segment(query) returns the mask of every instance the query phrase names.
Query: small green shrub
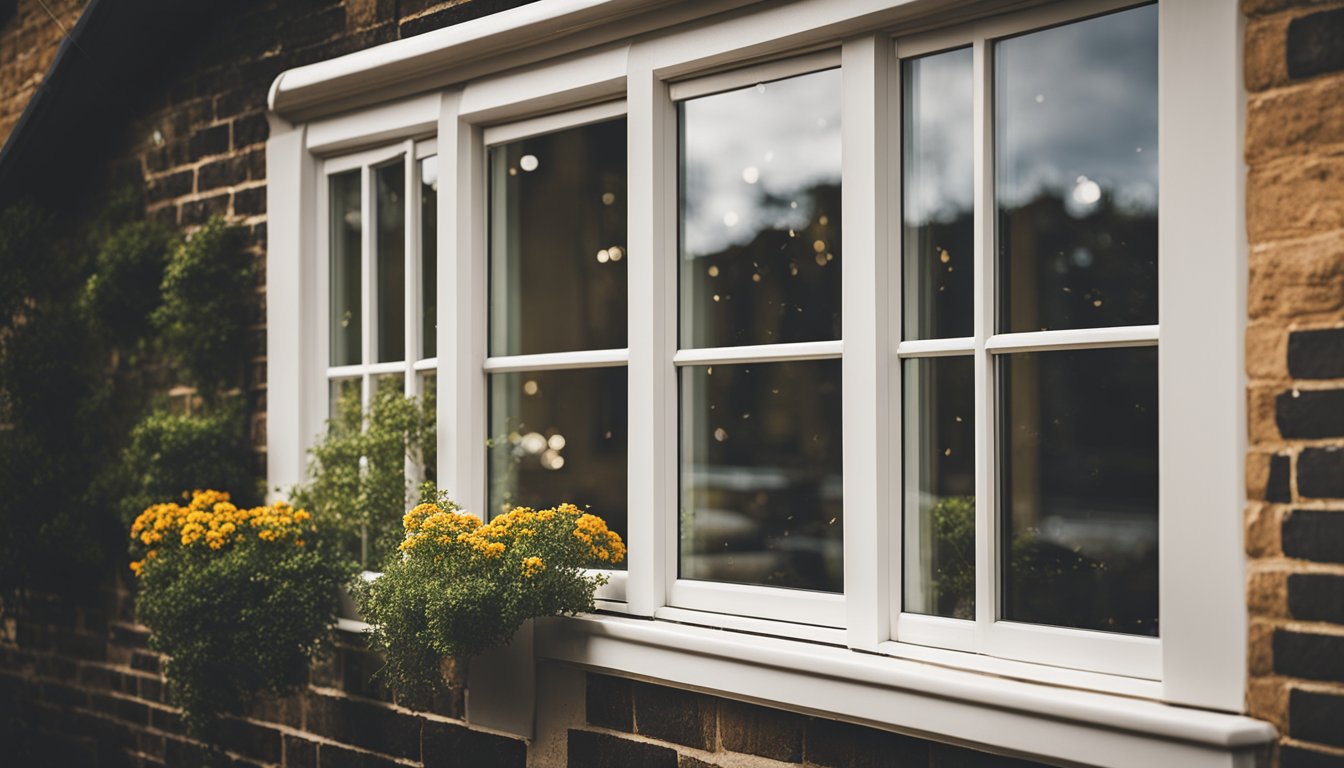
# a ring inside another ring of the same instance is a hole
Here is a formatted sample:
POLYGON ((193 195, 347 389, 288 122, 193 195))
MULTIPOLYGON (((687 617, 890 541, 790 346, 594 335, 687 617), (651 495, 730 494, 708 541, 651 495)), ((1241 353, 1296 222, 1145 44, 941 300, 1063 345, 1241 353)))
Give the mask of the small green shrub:
POLYGON ((320 521, 283 503, 249 509, 236 507, 226 494, 205 490, 194 494, 188 505, 159 504, 148 507, 132 526, 132 569, 138 577, 137 616, 151 629, 150 645, 169 656, 165 669, 172 701, 183 708, 185 721, 192 732, 209 738, 218 714, 242 711, 258 694, 284 695, 305 684, 310 661, 335 623, 338 587, 353 575, 353 565, 322 544, 320 521))
POLYGON ((124 346, 133 346, 151 332, 150 316, 158 306, 167 255, 176 246, 176 233, 160 224, 146 221, 134 221, 117 228, 99 247, 95 260, 95 271, 87 278, 83 299, 94 321, 113 343, 124 346))
POLYGON ((246 252, 242 229, 215 216, 172 251, 167 263, 161 287, 162 302, 152 317, 164 349, 182 377, 207 397, 235 386, 240 382, 246 353, 247 325, 255 298, 255 258, 246 252))
POLYGON ((206 415, 175 414, 159 410, 152 411, 132 429, 129 444, 121 456, 119 475, 126 485, 121 496, 120 509, 123 519, 128 523, 147 507, 161 500, 178 497, 185 490, 212 488, 235 488, 239 504, 249 504, 259 501, 258 483, 251 470, 253 455, 247 440, 242 408, 235 402, 224 402, 206 415))
POLYGON ((327 432, 312 449, 308 484, 292 493, 297 504, 320 512, 343 542, 346 551, 356 554, 366 567, 394 551, 401 540, 401 519, 408 505, 410 482, 405 472, 407 460, 419 468, 432 467, 435 460, 435 409, 432 389, 420 398, 406 398, 397 387, 380 387, 375 393, 367 413, 362 410, 357 390, 347 393, 337 401, 336 413, 328 422, 327 432))
POLYGON ((358 582, 352 589, 363 617, 371 624, 370 646, 384 653, 388 663, 381 673, 407 702, 426 702, 443 682, 439 664, 447 657, 467 656, 508 643, 526 618, 592 611, 594 591, 606 577, 586 575, 585 569, 618 563, 625 557, 624 543, 601 519, 568 504, 540 511, 519 507, 483 525, 478 517, 463 513, 453 502, 441 498, 437 503, 422 503, 404 516, 404 537, 397 550, 384 561, 382 576, 370 582, 358 582))

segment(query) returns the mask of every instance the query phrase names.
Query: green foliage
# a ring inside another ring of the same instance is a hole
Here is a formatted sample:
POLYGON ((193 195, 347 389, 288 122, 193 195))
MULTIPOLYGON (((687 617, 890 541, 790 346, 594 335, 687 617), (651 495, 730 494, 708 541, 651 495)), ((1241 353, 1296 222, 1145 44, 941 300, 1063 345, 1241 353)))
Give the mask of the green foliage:
POLYGON ((128 524, 145 508, 160 500, 179 497, 184 492, 207 488, 238 488, 235 499, 241 505, 260 501, 258 484, 252 471, 253 453, 248 443, 242 409, 235 400, 219 404, 211 413, 190 415, 153 410, 132 429, 129 444, 122 455, 118 475, 126 485, 121 491, 119 506, 123 521, 128 524))
POLYGON ((421 469, 435 466, 435 408, 432 388, 420 398, 405 398, 398 387, 378 387, 367 412, 362 411, 357 387, 337 399, 336 414, 329 420, 327 433, 312 449, 308 484, 292 493, 297 504, 321 512, 349 552, 358 554, 361 562, 367 565, 394 551, 401 538, 401 518, 406 509, 410 486, 405 470, 407 461, 421 469))
POLYGON ((426 702, 443 683, 439 665, 446 657, 467 656, 508 643, 526 618, 593 611, 593 593, 606 577, 585 575, 585 568, 621 561, 626 548, 600 519, 569 504, 540 512, 520 507, 483 525, 478 517, 462 513, 451 501, 441 498, 437 503, 420 504, 404 517, 405 540, 384 562, 382 576, 370 582, 359 582, 352 588, 362 615, 371 624, 370 645, 387 658, 382 674, 406 702, 426 702))
POLYGON ((968 619, 974 619, 975 573, 975 496, 949 496, 941 499, 929 510, 933 532, 934 549, 927 586, 934 596, 934 611, 937 615, 968 619))
POLYGON ((174 250, 168 260, 161 285, 162 303, 153 313, 153 321, 166 352, 183 378, 207 396, 226 390, 240 383, 246 348, 246 328, 255 292, 255 266, 253 257, 244 250, 243 230, 215 216, 174 250))
POLYGON ((150 646, 169 656, 165 670, 172 702, 184 708, 184 719, 192 733, 209 738, 219 713, 240 713, 259 695, 284 695, 306 684, 309 662, 327 637, 336 617, 338 588, 353 575, 354 564, 335 556, 333 548, 321 545, 316 519, 283 504, 246 510, 235 508, 222 493, 197 493, 189 506, 163 505, 148 508, 133 528, 133 551, 144 558, 131 566, 140 575, 136 604, 137 616, 151 629, 150 646))
POLYGON ((176 233, 160 224, 144 221, 134 221, 117 228, 99 248, 95 260, 95 271, 87 278, 83 299, 94 321, 113 342, 126 347, 133 347, 150 333, 149 317, 159 304, 159 288, 162 282, 168 252, 176 247, 176 233))

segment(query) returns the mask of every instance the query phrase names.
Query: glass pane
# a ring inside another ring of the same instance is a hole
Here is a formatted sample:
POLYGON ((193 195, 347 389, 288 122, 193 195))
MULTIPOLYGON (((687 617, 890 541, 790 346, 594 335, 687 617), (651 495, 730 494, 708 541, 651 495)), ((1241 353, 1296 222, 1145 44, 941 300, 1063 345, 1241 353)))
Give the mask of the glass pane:
POLYGON ((903 366, 904 428, 904 611, 962 619, 975 619, 975 562, 976 522, 975 511, 974 358, 969 356, 904 360, 903 366))
POLYGON ((627 334, 626 273, 626 122, 623 118, 518 141, 491 149, 490 299, 491 303, 490 355, 509 355, 626 347, 627 334))
POLYGON ((399 161, 375 169, 377 231, 376 236, 376 361, 381 362, 405 360, 405 161, 399 161))
POLYGON ((996 202, 998 219, 998 323, 1001 333, 1157 323, 1158 142, 1157 6, 1150 5, 1006 40, 995 45, 996 202))
POLYGON ((840 339, 841 329, 841 183, 840 74, 838 68, 690 100, 680 104, 680 346, 694 348, 840 339))
POLYGON ((437 208, 438 162, 437 157, 431 156, 420 160, 421 196, 421 273, 422 339, 421 358, 437 357, 437 208))
POLYGON ((490 513, 494 515, 520 505, 540 509, 569 501, 603 518, 624 539, 627 535, 627 372, 623 367, 499 374, 490 377, 490 513))
POLYGON ((1157 348, 1133 348, 1015 354, 1002 357, 1000 461, 1002 490, 1003 619, 1139 635, 1158 634, 1158 445, 1157 348))
MULTIPOLYGON (((422 406, 425 410, 431 423, 435 423, 437 392, 437 377, 435 371, 426 371, 418 373, 420 399, 422 406)), ((433 436, 429 436, 423 441, 422 450, 422 462, 423 480, 431 482, 437 482, 437 443, 433 436)), ((437 432, 437 424, 434 431, 437 432)))
MULTIPOLYGON (((371 377, 374 394, 380 393, 387 389, 391 389, 400 392, 404 392, 405 388, 405 374, 399 373, 377 374, 371 377)), ((371 403, 374 398, 370 397, 371 403)))
POLYGON ((329 181, 330 213, 330 322, 330 364, 334 366, 362 363, 361 334, 361 170, 354 170, 331 176, 329 181))
POLYGON ((903 193, 904 335, 911 339, 964 337, 973 335, 974 220, 973 197, 972 51, 968 48, 903 61, 903 193))
POLYGON ((684 578, 843 592, 841 434, 841 361, 816 361, 682 367, 681 372, 681 470, 680 576, 684 578))
POLYGON ((329 399, 328 418, 336 419, 344 410, 353 409, 358 412, 362 412, 361 378, 347 378, 329 380, 329 399))

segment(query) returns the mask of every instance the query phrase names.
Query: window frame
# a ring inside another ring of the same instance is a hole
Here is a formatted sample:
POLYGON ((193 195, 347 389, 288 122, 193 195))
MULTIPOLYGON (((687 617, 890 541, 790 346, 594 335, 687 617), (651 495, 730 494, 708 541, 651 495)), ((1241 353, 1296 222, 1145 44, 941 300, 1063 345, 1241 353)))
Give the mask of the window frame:
MULTIPOLYGON (((536 52, 503 51, 473 62, 458 85, 420 82, 428 93, 326 119, 364 96, 336 96, 335 82, 384 83, 404 61, 453 61, 460 36, 504 34, 481 23, 394 44, 405 58, 337 60, 286 73, 272 90, 273 124, 267 155, 271 230, 267 288, 298 306, 269 303, 269 480, 280 487, 301 479, 304 451, 321 420, 285 412, 310 398, 313 377, 294 352, 311 339, 314 264, 317 163, 325 155, 435 130, 439 141, 439 359, 457 363, 439 375, 439 478, 469 508, 485 508, 485 133, 493 127, 624 97, 629 130, 629 415, 630 561, 624 602, 602 601, 607 611, 654 618, 658 637, 700 637, 687 623, 787 638, 777 641, 736 634, 728 673, 713 687, 731 694, 817 707, 787 691, 745 682, 753 648, 793 643, 803 655, 818 642, 883 655, 893 671, 921 661, 954 699, 961 679, 945 667, 988 673, 1029 688, 1061 686, 1095 691, 1102 702, 1132 698, 1241 712, 1245 680, 1246 630, 1240 517, 1245 423, 1241 350, 1245 302, 1244 171, 1239 154, 1244 98, 1239 81, 1239 15, 1220 0, 1161 0, 1159 6, 1160 222, 1159 344, 1161 644, 1159 673, 1145 680, 1107 670, 1081 670, 894 641, 900 567, 899 459, 900 309, 899 224, 888 223, 899 202, 899 40, 918 34, 964 37, 969 24, 990 27, 1007 19, 1076 19, 1140 3, 1093 0, 1030 7, 1011 16, 973 19, 1009 5, 910 4, 899 0, 801 0, 786 7, 752 7, 714 18, 614 16, 601 30, 536 52), (842 70, 843 200, 843 338, 845 553, 844 627, 833 629, 675 606, 670 601, 676 554, 678 428, 676 259, 653 257, 676 252, 676 176, 651 171, 674 162, 676 84, 766 62, 804 56, 839 44, 842 70), (1182 47, 1180 40, 1197 29, 1206 45, 1182 47)), ((613 646, 625 630, 618 616, 556 624, 539 638, 539 654, 638 675, 656 655, 647 638, 613 646)), ((517 29, 584 11, 568 0, 547 0, 532 12, 513 14, 517 29)), ((931 731, 965 739, 969 726, 950 723, 931 731)), ((895 711, 876 720, 911 728, 895 711)))

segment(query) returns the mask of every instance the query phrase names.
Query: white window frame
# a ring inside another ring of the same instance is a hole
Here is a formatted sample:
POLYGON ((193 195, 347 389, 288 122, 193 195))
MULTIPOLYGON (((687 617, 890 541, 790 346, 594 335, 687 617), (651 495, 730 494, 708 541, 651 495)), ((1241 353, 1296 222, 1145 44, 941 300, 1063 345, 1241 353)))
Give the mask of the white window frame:
MULTIPOLYGON (((1092 15, 1135 3, 1089 0, 1029 8, 1018 16, 987 17, 998 4, 912 3, 901 0, 801 0, 788 4, 641 4, 626 0, 545 0, 536 4, 287 73, 272 88, 273 130, 268 146, 270 246, 268 257, 269 481, 283 487, 302 478, 304 451, 321 420, 294 415, 314 391, 314 373, 301 352, 317 340, 309 309, 327 285, 315 286, 319 158, 436 131, 440 149, 438 359, 454 361, 439 377, 439 482, 471 509, 485 509, 486 356, 485 137, 508 135, 506 126, 624 98, 629 130, 629 569, 622 596, 601 606, 655 622, 611 616, 541 623, 536 650, 544 656, 905 730, 1014 750, 1043 759, 1083 760, 1075 742, 1024 741, 981 703, 1041 717, 1066 721, 1099 744, 1121 731, 1137 745, 1160 739, 1199 746, 1200 764, 1242 764, 1250 747, 1273 737, 1267 726, 1228 714, 1244 710, 1246 635, 1241 517, 1245 422, 1241 342, 1245 312, 1244 168, 1239 154, 1244 98, 1239 80, 1241 20, 1234 4, 1219 0, 1161 0, 1159 11, 1160 254, 1159 439, 1160 642, 1155 662, 1148 642, 1139 642, 1138 659, 1112 665, 1116 648, 1089 649, 1077 630, 1031 627, 1026 644, 1059 644, 1045 663, 1029 647, 962 645, 943 628, 899 615, 900 524, 899 358, 936 351, 943 342, 899 342, 899 79, 896 59, 935 42, 941 28, 958 37, 1002 22, 1092 15), (791 611, 738 609, 766 592, 728 586, 712 598, 688 593, 676 583, 677 432, 677 320, 675 126, 674 98, 703 83, 727 82, 752 65, 781 66, 838 46, 842 68, 843 194, 843 342, 813 353, 842 358, 844 402, 845 595, 839 627, 794 623, 791 611), (824 659, 828 672, 786 674, 786 660, 824 659), (554 24, 580 24, 583 32, 556 39, 544 30, 554 24), (927 710, 893 706, 912 694, 927 710), (700 630, 686 623, 744 633, 700 630)), ((989 336, 981 316, 972 344, 979 360, 1022 344, 1153 342, 1157 329, 1136 330, 1122 338, 1091 331, 1049 338, 989 336)), ((1088 752, 1101 765, 1136 765, 1136 751, 1088 752)), ((993 204, 980 177, 976 205, 993 204)), ((977 107, 980 141, 987 116, 977 107)))

